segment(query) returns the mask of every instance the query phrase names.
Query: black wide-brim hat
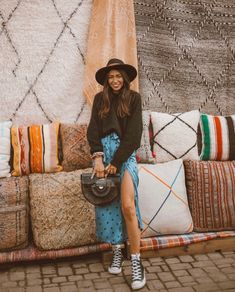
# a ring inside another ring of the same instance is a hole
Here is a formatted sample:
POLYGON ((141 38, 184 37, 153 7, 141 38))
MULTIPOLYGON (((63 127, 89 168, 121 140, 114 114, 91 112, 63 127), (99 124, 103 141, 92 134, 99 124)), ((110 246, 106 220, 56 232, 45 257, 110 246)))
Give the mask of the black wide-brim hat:
POLYGON ((137 70, 132 65, 126 64, 121 60, 120 59, 112 58, 114 59, 110 59, 105 67, 103 67, 96 72, 95 76, 96 80, 99 84, 104 85, 105 79, 108 72, 112 70, 124 70, 128 76, 131 83, 136 77, 137 75, 137 70))

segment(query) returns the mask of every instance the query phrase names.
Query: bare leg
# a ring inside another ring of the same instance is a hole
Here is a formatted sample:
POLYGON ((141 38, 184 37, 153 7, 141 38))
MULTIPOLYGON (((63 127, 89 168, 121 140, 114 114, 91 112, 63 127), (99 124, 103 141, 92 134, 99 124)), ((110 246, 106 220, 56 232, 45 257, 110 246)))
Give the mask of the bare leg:
POLYGON ((121 191, 122 211, 126 225, 128 237, 130 244, 130 250, 131 254, 141 253, 140 252, 140 230, 138 224, 138 220, 136 215, 136 211, 134 197, 134 187, 133 182, 131 176, 127 170, 126 170, 124 174, 121 186, 121 191))

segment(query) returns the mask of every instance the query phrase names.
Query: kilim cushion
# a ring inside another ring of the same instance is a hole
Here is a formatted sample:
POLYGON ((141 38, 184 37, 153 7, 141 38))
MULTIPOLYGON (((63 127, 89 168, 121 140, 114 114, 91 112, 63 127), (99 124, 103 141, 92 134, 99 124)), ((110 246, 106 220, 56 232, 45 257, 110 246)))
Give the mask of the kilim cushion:
POLYGON ((200 156, 202 160, 235 160, 235 115, 225 117, 221 116, 215 116, 204 114, 201 115, 200 123, 202 135, 202 151, 200 156))
POLYGON ((198 150, 197 143, 197 131, 200 118, 200 114, 198 110, 188 112, 171 114, 156 112, 151 112, 151 118, 153 126, 153 130, 154 152, 156 156, 156 162, 164 162, 180 158, 184 159, 188 159, 199 160, 198 150))
POLYGON ((61 124, 60 130, 62 146, 63 159, 62 166, 65 171, 71 171, 91 167, 92 163, 90 152, 90 148, 86 137, 87 129, 87 124, 80 125, 76 124, 61 124))
POLYGON ((14 176, 27 175, 31 173, 57 172, 62 170, 62 168, 59 164, 58 157, 58 141, 59 123, 50 123, 52 124, 40 125, 33 125, 28 127, 24 126, 13 126, 11 129, 12 144, 14 152, 13 163, 13 168, 12 175, 14 176))
MULTIPOLYGON (((93 243, 96 241, 95 230, 95 213, 94 206, 87 202, 82 194, 80 181, 81 169, 73 172, 62 172, 51 174, 30 174, 30 208, 34 242, 38 248, 46 250, 78 246, 93 243)), ((91 171, 90 167, 89 169, 84 170, 82 172, 91 171)))
POLYGON ((235 161, 225 161, 221 162, 217 161, 184 161, 185 168, 187 192, 189 203, 193 219, 195 231, 208 231, 231 230, 235 230, 235 161))
POLYGON ((10 163, 9 165, 11 149, 10 136, 10 130, 12 123, 11 121, 2 121, 4 122, 0 122, 0 177, 5 177, 10 176, 10 163))
POLYGON ((28 197, 28 176, 17 178, 13 177, 9 178, 4 178, 0 179, 0 250, 8 250, 21 248, 25 247, 28 243, 28 232, 29 220, 28 197))
POLYGON ((182 234, 192 232, 193 224, 188 204, 185 183, 185 179, 183 161, 180 159, 172 161, 153 165, 149 164, 139 164, 139 200, 142 218, 144 224, 144 228, 142 232, 142 237, 148 237, 163 234, 182 234))
POLYGON ((143 129, 141 140, 141 144, 139 149, 138 149, 136 154, 137 156, 137 161, 143 163, 154 163, 155 161, 153 154, 151 150, 150 139, 150 125, 151 119, 150 121, 151 115, 150 117, 151 111, 144 110, 143 112, 142 110, 143 129))

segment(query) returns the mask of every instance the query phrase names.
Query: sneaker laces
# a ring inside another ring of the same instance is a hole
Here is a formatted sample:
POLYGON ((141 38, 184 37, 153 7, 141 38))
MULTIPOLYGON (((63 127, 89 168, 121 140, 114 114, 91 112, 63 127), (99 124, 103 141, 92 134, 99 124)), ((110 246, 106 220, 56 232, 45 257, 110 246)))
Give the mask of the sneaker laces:
POLYGON ((142 277, 143 279, 142 272, 142 265, 140 259, 137 257, 135 257, 131 259, 132 265, 132 282, 138 281, 142 281, 143 280, 142 277))
POLYGON ((120 268, 122 263, 123 255, 122 257, 122 252, 120 246, 118 245, 119 246, 114 246, 113 249, 113 257, 111 267, 120 268))

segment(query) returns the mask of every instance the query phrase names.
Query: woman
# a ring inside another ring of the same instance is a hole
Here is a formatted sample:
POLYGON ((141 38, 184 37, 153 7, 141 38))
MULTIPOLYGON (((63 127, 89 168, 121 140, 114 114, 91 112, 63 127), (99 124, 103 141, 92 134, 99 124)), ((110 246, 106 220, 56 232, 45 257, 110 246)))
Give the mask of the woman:
POLYGON ((97 82, 103 85, 103 90, 95 96, 93 104, 91 117, 87 132, 87 136, 94 162, 93 174, 100 178, 112 174, 120 173, 121 177, 121 193, 119 198, 107 206, 101 207, 96 207, 96 226, 97 237, 102 241, 112 243, 113 257, 112 263, 108 270, 112 274, 119 274, 122 270, 123 257, 120 244, 124 242, 128 237, 130 245, 132 269, 132 289, 139 289, 143 287, 146 282, 144 270, 140 258, 140 231, 142 228, 142 224, 140 212, 138 204, 138 170, 135 155, 135 150, 139 148, 142 132, 142 120, 141 97, 137 92, 130 90, 130 82, 134 80, 137 75, 137 71, 133 66, 129 65, 118 59, 110 59, 106 66, 98 70, 95 75, 97 82))

